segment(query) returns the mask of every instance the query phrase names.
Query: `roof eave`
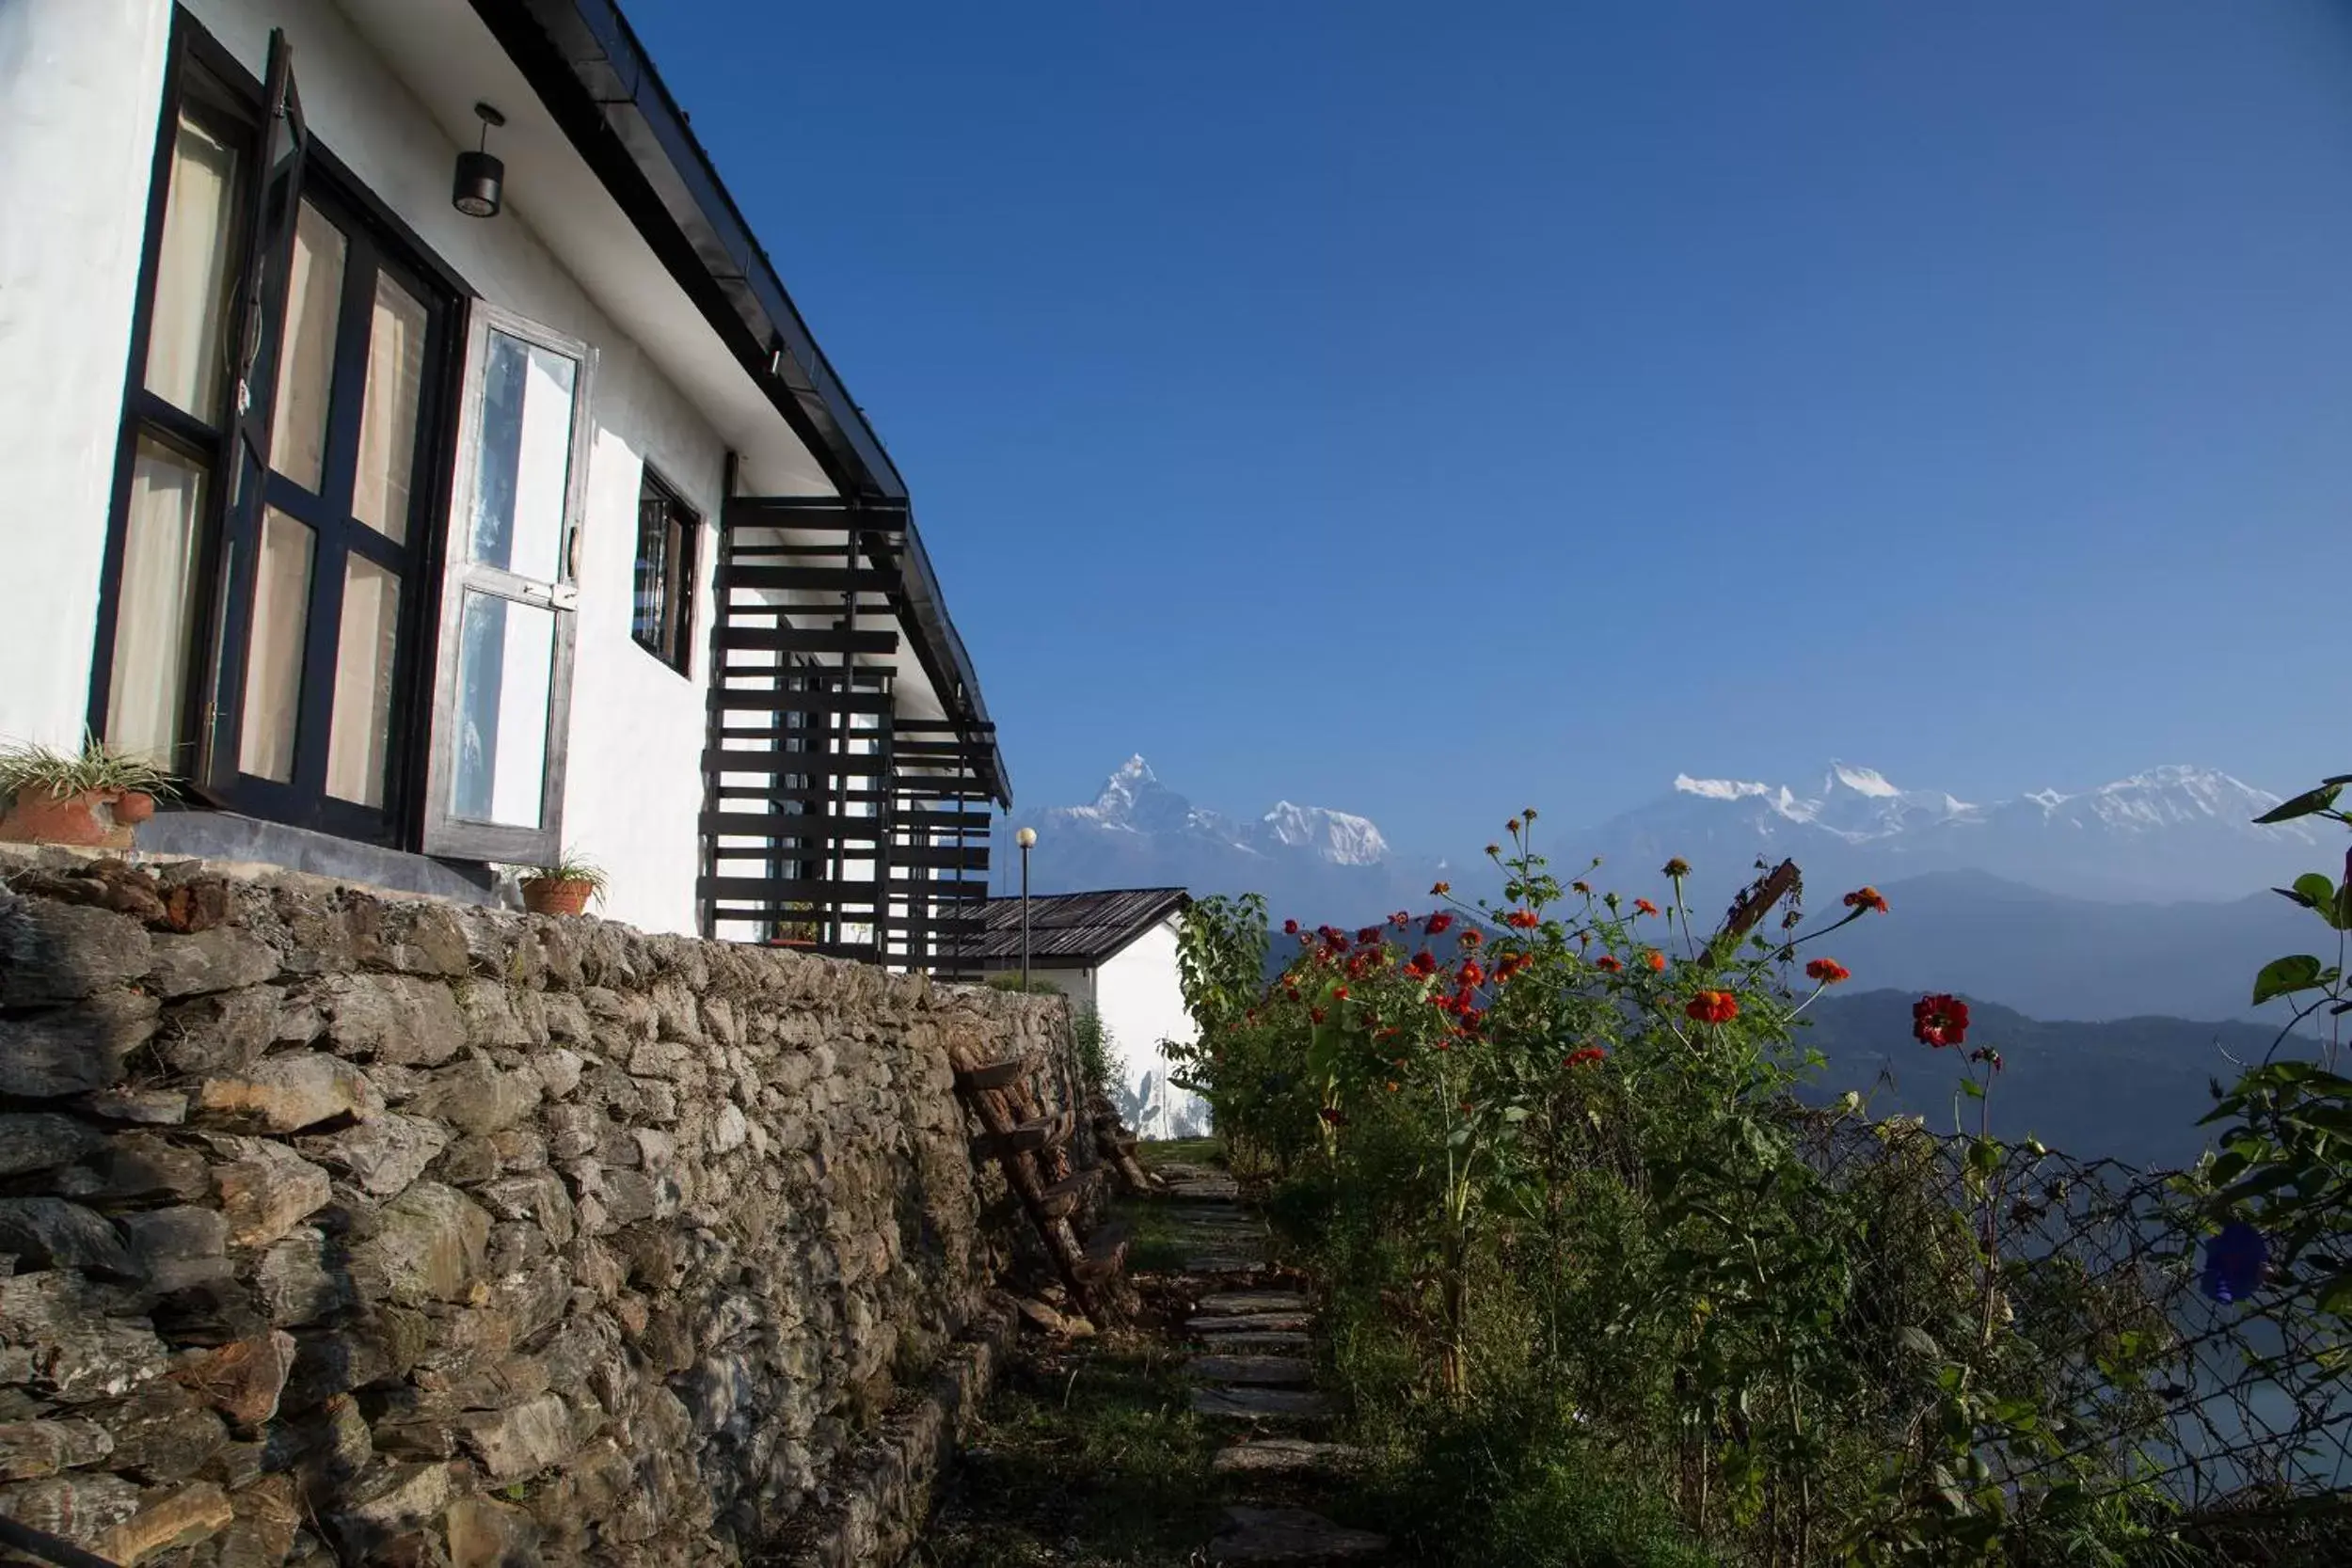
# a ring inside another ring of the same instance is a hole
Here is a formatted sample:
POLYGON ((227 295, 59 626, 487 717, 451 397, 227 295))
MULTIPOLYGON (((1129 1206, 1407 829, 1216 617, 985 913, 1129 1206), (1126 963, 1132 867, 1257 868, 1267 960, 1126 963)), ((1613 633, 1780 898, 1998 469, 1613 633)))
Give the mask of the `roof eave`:
POLYGON ((475 10, 536 91, 566 135, 744 367, 807 445, 842 495, 905 499, 906 486, 876 434, 825 358, 778 276, 613 0, 470 0, 475 10))

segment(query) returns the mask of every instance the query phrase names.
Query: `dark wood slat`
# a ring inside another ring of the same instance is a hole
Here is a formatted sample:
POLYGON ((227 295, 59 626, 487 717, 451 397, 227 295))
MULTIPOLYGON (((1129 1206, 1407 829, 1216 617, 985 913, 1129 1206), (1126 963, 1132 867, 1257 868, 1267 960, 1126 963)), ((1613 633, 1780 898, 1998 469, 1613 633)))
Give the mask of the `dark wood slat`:
POLYGON ((890 711, 894 698, 887 691, 824 689, 816 690, 759 689, 736 687, 713 687, 707 705, 723 712, 833 713, 883 714, 890 711))
MULTIPOLYGON (((756 775, 806 774, 814 776, 881 777, 892 771, 888 756, 859 756, 832 753, 787 752, 775 751, 743 751, 714 747, 702 752, 703 771, 756 775)), ((762 732, 729 731, 723 732, 723 738, 756 738, 762 732)))
POLYGON ((1115 1276, 1122 1266, 1133 1238, 1132 1227, 1124 1221, 1114 1221, 1093 1233, 1087 1241, 1084 1256, 1077 1266, 1079 1274, 1090 1283, 1102 1283, 1115 1276))
POLYGON ((898 652, 899 635, 894 630, 843 630, 809 627, 725 626, 719 628, 715 644, 723 650, 771 651, 792 653, 824 653, 886 656, 898 652))
POLYGON ((787 565, 729 565, 728 587, 822 593, 887 593, 901 586, 896 573, 862 568, 787 565))
POLYGON ((1045 1187, 1041 1195, 1041 1207, 1050 1217, 1066 1218, 1081 1208, 1089 1193, 1103 1183, 1107 1167, 1092 1166, 1076 1171, 1071 1176, 1045 1187))
POLYGON ((714 792, 723 800, 755 800, 819 805, 830 805, 837 802, 882 805, 888 803, 888 798, 883 792, 872 790, 837 790, 823 785, 786 787, 745 784, 719 784, 714 792))
POLYGON ((1028 1063, 1021 1058, 993 1063, 971 1069, 958 1069, 955 1073, 955 1085, 961 1092, 1000 1088, 1018 1081, 1028 1069, 1028 1063))
POLYGON ((985 1132, 973 1136, 971 1143, 975 1158, 1003 1158, 1007 1156, 1034 1153, 1049 1148, 1059 1148, 1068 1142, 1073 1130, 1069 1116, 1064 1116, 1024 1121, 1003 1132, 985 1132))
POLYGON ((843 841, 870 843, 879 842, 892 828, 884 817, 840 816, 825 814, 706 812, 698 818, 702 832, 723 836, 749 836, 818 843, 843 841))
POLYGON ((984 872, 989 869, 988 850, 976 847, 965 847, 908 846, 895 846, 890 859, 895 866, 923 869, 956 869, 984 872))

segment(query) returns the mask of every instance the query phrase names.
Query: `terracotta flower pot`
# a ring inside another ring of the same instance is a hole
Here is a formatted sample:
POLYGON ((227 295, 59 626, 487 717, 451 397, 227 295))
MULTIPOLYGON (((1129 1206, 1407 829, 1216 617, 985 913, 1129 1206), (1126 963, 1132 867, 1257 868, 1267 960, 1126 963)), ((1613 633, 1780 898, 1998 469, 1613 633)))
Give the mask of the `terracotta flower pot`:
POLYGON ((124 791, 113 802, 113 815, 117 823, 135 827, 152 818, 157 804, 152 795, 143 791, 124 791))
POLYGON ((550 915, 578 916, 583 912, 594 893, 594 885, 588 881, 535 878, 525 879, 519 884, 525 909, 532 912, 550 915))
MULTIPOLYGON (((98 789, 59 797, 33 787, 18 792, 0 815, 0 841, 54 844, 87 847, 130 848, 134 841, 132 822, 142 818, 123 818, 108 808, 119 793, 98 789)), ((143 797, 151 815, 152 799, 143 797)))

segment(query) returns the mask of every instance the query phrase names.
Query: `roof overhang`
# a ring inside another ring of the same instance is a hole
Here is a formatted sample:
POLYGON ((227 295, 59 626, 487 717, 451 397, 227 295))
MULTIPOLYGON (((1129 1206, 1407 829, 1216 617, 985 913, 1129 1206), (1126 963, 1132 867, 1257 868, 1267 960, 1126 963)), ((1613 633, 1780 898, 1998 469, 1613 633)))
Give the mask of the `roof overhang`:
POLYGON ((841 495, 904 499, 907 490, 878 436, 826 360, 779 277, 622 14, 612 0, 470 0, 475 9, 562 129, 684 290, 819 461, 841 495))

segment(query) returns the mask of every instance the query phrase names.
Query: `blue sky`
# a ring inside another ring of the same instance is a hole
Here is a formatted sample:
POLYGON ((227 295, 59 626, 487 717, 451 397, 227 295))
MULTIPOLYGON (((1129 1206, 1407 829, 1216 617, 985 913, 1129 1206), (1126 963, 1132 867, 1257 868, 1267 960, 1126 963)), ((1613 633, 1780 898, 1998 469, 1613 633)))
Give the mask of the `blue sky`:
POLYGON ((744 0, 640 0, 631 16, 818 336, 902 467, 1026 806, 1082 800, 1132 751, 1204 805, 1254 812, 1279 796, 1368 813, 1401 845, 1453 849, 1521 803, 1589 821, 1657 794, 1677 770, 1804 781, 1832 754, 1971 798, 2091 784, 2160 762, 2207 763, 2282 790, 2348 767, 2343 567, 2352 517, 2352 15, 2337 5, 2197 0, 1546 5, 778 5, 744 0))

